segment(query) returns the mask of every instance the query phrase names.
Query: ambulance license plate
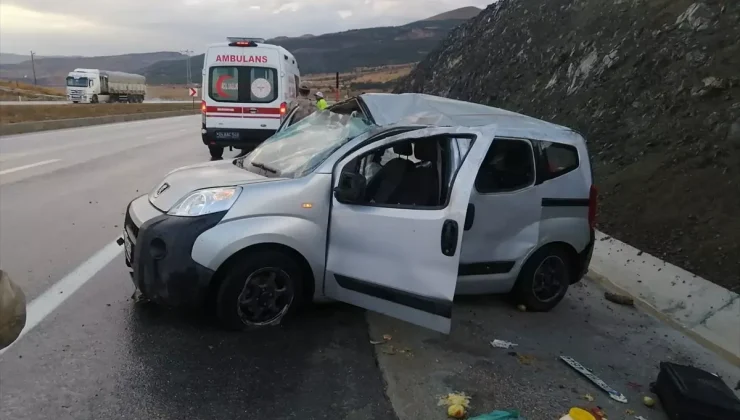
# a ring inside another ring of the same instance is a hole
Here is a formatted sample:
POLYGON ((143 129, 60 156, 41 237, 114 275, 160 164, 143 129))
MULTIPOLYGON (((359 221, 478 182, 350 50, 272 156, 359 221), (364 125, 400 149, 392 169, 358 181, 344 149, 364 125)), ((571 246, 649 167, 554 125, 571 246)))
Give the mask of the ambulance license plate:
POLYGON ((241 137, 239 132, 229 131, 220 131, 215 133, 217 139, 228 140, 237 140, 241 137))

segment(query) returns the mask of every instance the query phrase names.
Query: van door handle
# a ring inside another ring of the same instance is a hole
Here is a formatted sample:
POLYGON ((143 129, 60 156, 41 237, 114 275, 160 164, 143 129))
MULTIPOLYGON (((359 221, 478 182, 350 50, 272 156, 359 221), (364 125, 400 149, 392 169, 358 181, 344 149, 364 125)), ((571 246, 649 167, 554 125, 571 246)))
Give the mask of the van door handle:
POLYGON ((454 220, 449 219, 444 222, 442 229, 441 240, 441 249, 443 254, 447 256, 454 256, 456 251, 458 239, 458 223, 454 220))
POLYGON ((464 224, 464 230, 467 231, 471 229, 472 228, 475 216, 475 208, 474 204, 470 203, 469 202, 467 209, 466 216, 464 224))

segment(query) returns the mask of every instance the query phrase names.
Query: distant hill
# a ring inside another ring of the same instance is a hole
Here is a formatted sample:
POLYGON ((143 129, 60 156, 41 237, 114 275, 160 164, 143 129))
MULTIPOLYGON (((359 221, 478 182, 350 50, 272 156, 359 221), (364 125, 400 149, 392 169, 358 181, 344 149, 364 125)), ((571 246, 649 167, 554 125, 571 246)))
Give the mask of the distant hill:
POLYGON ((481 11, 483 10, 473 6, 469 6, 456 9, 443 13, 433 16, 424 20, 425 21, 453 20, 457 19, 462 20, 467 20, 472 18, 478 15, 481 11))
POLYGON ((7 64, 16 64, 21 63, 25 61, 30 60, 30 55, 24 55, 9 53, 0 53, 0 65, 7 64))
MULTIPOLYGON (((480 9, 467 7, 447 12, 450 16, 464 16, 460 18, 440 19, 444 14, 402 26, 359 29, 320 35, 304 35, 300 37, 278 37, 266 41, 270 43, 283 46, 294 54, 298 62, 302 74, 346 72, 358 67, 372 67, 419 62, 454 28, 465 22, 469 17, 478 13, 480 9)), ((146 76, 149 84, 178 84, 186 82, 186 67, 184 63, 168 61, 154 64, 140 71, 146 76)), ((199 82, 203 64, 203 54, 191 58, 191 70, 196 82, 199 82)))
MULTIPOLYGON (((155 52, 151 53, 142 53, 108 56, 86 57, 34 57, 37 80, 40 85, 56 86, 63 85, 67 74, 76 68, 95 68, 137 73, 155 63, 177 60, 181 62, 184 56, 177 52, 155 52)), ((0 59, 0 79, 11 80, 32 80, 32 70, 28 56, 23 62, 11 63, 0 59)), ((11 60, 15 57, 25 57, 20 55, 2 53, 3 59, 7 54, 11 60)), ((185 66, 183 62, 183 72, 185 66)))

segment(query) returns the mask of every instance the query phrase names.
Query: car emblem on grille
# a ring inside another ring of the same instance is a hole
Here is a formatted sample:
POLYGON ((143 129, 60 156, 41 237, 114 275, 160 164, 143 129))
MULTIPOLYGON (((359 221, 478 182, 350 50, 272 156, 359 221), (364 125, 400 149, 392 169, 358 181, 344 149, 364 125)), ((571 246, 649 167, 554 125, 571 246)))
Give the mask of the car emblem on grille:
POLYGON ((167 190, 170 186, 168 183, 165 183, 161 185, 161 186, 156 192, 154 197, 156 198, 157 197, 162 193, 167 190))

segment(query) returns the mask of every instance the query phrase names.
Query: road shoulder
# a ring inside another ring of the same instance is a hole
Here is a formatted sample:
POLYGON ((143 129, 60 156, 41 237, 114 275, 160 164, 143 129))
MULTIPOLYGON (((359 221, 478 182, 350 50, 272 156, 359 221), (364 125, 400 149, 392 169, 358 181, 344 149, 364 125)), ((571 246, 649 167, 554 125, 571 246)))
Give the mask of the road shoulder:
POLYGON ((459 298, 455 305, 451 335, 446 336, 371 312, 367 314, 371 340, 382 340, 383 335, 391 335, 390 341, 375 346, 377 359, 385 380, 392 405, 400 419, 445 419, 445 409, 436 405, 440 396, 450 392, 463 392, 472 397, 471 416, 499 409, 518 409, 527 420, 553 420, 575 405, 601 406, 611 418, 634 418, 626 415, 628 409, 650 420, 665 418, 659 408, 650 409, 641 404, 642 396, 649 394, 648 385, 657 377, 659 361, 668 361, 694 365, 720 374, 731 387, 740 379, 740 370, 683 335, 636 308, 617 305, 603 299, 604 289, 587 280, 572 287, 564 301, 550 313, 521 313, 498 297, 459 298), (628 404, 618 403, 558 359, 560 355, 570 355, 628 398, 628 404), (498 339, 518 343, 514 349, 493 348, 489 342, 498 339), (592 403, 585 399, 586 393, 596 398, 592 403))

